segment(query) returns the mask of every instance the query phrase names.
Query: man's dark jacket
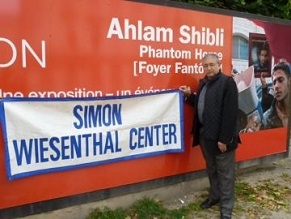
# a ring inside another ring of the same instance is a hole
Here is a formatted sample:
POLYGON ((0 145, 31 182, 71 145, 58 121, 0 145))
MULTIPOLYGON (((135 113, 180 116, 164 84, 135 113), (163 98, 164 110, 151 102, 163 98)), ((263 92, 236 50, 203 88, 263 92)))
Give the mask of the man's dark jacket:
MULTIPOLYGON (((187 99, 186 102, 194 106, 194 118, 192 132, 194 136, 193 142, 193 146, 199 145, 199 138, 200 130, 202 126, 198 118, 198 98, 203 87, 207 82, 207 91, 206 89, 204 108, 203 115, 203 131, 205 139, 212 141, 221 142, 227 144, 227 151, 234 150, 240 142, 236 125, 237 124, 238 104, 238 93, 236 84, 232 77, 226 75, 220 72, 209 81, 206 77, 200 80, 197 95, 192 93, 187 99)), ((220 152, 217 145, 217 148, 209 148, 210 151, 214 153, 219 154, 220 152)))

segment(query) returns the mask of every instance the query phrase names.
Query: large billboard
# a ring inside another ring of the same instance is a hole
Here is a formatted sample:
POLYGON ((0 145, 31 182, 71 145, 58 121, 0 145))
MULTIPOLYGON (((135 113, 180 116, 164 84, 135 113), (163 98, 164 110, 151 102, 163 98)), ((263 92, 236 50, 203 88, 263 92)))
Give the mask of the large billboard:
MULTIPOLYGON (((17 0, 0 0, 0 98, 4 101, 10 98, 50 99, 57 98, 78 98, 111 99, 127 96, 144 95, 174 90, 178 89, 180 85, 189 85, 195 92, 199 80, 205 76, 200 61, 205 53, 216 53, 222 61, 222 71, 235 77, 240 91, 240 105, 242 112, 241 143, 237 152, 237 161, 239 162, 285 152, 287 148, 287 127, 283 126, 269 129, 260 129, 250 132, 245 121, 252 119, 258 119, 262 128, 264 113, 261 109, 262 96, 258 82, 260 78, 255 75, 254 65, 249 60, 249 52, 258 50, 255 44, 250 44, 250 33, 259 34, 253 36, 263 36, 263 40, 269 44, 271 59, 266 79, 272 95, 272 69, 277 62, 290 59, 276 50, 275 41, 269 37, 273 29, 281 27, 285 30, 290 30, 290 26, 278 24, 267 26, 267 22, 193 10, 127 1, 106 0, 102 1, 88 0, 48 0, 44 1, 32 0, 25 1, 17 0), (233 56, 244 47, 246 53, 233 56)), ((11 181, 8 179, 7 166, 8 153, 11 148, 5 148, 4 135, 0 136, 0 182, 1 192, 0 209, 94 191, 202 170, 206 168, 199 147, 192 148, 192 137, 190 133, 192 122, 192 107, 184 105, 183 138, 185 146, 183 153, 162 153, 158 155, 122 160, 117 162, 86 166, 76 169, 48 172, 11 181)), ((162 108, 157 104, 149 104, 150 112, 159 112, 162 108)), ((21 122, 13 119, 13 125, 22 126, 21 122)), ((136 109, 137 105, 132 104, 132 111, 136 109)), ((46 113, 39 109, 37 113, 46 113)), ((257 39, 252 37, 252 43, 257 39)))

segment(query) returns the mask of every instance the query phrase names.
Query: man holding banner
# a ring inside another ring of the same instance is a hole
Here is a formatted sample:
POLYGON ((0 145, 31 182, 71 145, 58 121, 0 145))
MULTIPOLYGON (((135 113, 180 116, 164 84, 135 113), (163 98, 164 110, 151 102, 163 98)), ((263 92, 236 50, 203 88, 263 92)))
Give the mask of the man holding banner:
POLYGON ((199 206, 204 209, 209 208, 216 204, 220 203, 220 219, 230 219, 234 205, 235 173, 235 152, 240 140, 237 134, 237 129, 236 125, 238 112, 238 92, 236 84, 233 78, 222 73, 220 61, 218 56, 214 54, 206 54, 201 61, 204 69, 205 77, 200 81, 197 94, 193 93, 188 86, 181 86, 180 89, 184 94, 186 102, 190 104, 195 108, 195 112, 192 132, 194 136, 193 146, 200 144, 203 156, 206 162, 206 166, 210 185, 210 190, 208 198, 199 206))

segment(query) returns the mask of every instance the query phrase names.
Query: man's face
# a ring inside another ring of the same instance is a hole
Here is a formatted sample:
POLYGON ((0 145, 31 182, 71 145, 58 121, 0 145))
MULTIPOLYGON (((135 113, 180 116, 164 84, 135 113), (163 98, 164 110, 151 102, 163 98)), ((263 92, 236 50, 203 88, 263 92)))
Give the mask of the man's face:
POLYGON ((220 67, 220 65, 216 59, 211 57, 208 57, 203 60, 202 61, 202 67, 203 65, 205 75, 210 79, 214 76, 219 73, 220 67))
POLYGON ((263 65, 265 65, 268 59, 268 54, 267 50, 261 50, 260 54, 259 55, 260 64, 263 65))
POLYGON ((287 99, 289 88, 289 83, 290 83, 286 75, 283 70, 279 69, 274 72, 272 77, 274 89, 274 95, 277 101, 283 101, 286 97, 287 99))

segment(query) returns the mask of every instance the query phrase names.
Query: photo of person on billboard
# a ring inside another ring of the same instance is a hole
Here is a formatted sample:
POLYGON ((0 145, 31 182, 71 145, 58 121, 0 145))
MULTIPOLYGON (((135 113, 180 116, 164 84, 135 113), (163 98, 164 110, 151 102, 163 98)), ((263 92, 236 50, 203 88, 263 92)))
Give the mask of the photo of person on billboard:
POLYGON ((240 128, 240 133, 249 133, 272 129, 287 127, 288 123, 289 96, 290 76, 290 67, 291 59, 289 46, 283 43, 286 39, 285 35, 279 33, 290 31, 286 25, 277 25, 259 21, 238 18, 234 19, 233 40, 233 58, 232 60, 233 68, 237 69, 237 73, 232 74, 236 82, 239 92, 239 110, 240 110, 238 123, 240 128), (247 23, 243 28, 239 28, 242 23, 247 23))
POLYGON ((237 85, 239 93, 239 103, 240 115, 239 119, 240 129, 240 133, 253 132, 261 130, 284 127, 287 127, 288 123, 289 95, 289 89, 291 81, 290 65, 286 62, 280 61, 273 69, 271 78, 272 80, 272 85, 273 95, 268 92, 268 87, 264 79, 261 79, 262 84, 261 88, 262 90, 261 99, 258 98, 254 80, 254 68, 251 66, 240 74, 233 75, 237 85))
POLYGON ((257 78, 261 77, 262 73, 265 77, 270 77, 271 73, 271 54, 268 41, 267 40, 265 35, 264 34, 250 33, 249 40, 250 38, 249 45, 250 51, 249 56, 249 60, 250 66, 253 65, 254 67, 254 71, 256 79, 257 78))
POLYGON ((269 65, 269 50, 268 45, 265 41, 262 45, 260 45, 256 48, 257 58, 254 63, 255 72, 268 71, 269 65))
POLYGON ((288 123, 289 96, 290 78, 290 66, 288 63, 284 62, 279 62, 273 69, 272 75, 272 79, 274 92, 274 98, 272 103, 269 109, 264 113, 263 118, 263 129, 269 129, 283 127, 287 127, 288 123))

